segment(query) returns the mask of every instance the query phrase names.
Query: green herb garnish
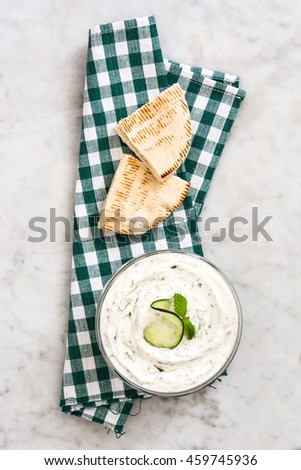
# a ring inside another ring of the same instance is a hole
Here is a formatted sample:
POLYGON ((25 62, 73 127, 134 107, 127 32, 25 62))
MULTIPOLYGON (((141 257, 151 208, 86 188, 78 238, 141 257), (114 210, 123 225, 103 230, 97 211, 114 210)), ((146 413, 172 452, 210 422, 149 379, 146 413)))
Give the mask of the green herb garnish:
POLYGON ((187 339, 192 339, 195 335, 195 327, 191 322, 189 317, 186 317, 187 309, 187 300, 185 296, 184 298, 184 295, 176 293, 173 297, 173 302, 175 313, 181 317, 184 327, 184 335, 185 335, 187 339))
POLYGON ((196 332, 195 327, 190 320, 189 317, 186 316, 187 312, 187 298, 182 295, 178 293, 175 293, 173 297, 173 302, 174 310, 177 315, 181 317, 183 323, 184 329, 184 333, 188 340, 190 340, 194 337, 196 332))
POLYGON ((187 299, 182 295, 178 293, 175 293, 173 297, 174 310, 176 314, 182 317, 183 317, 186 315, 187 311, 187 299))
POLYGON ((191 322, 189 318, 190 317, 183 317, 182 320, 184 327, 184 333, 188 340, 192 339, 195 335, 195 327, 191 322))

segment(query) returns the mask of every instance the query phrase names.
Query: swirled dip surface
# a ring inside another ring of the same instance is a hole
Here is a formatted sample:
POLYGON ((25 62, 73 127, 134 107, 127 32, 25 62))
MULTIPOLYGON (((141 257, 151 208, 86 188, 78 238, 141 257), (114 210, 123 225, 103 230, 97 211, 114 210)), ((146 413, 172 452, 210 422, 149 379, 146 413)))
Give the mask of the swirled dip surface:
POLYGON ((107 292, 102 307, 100 319, 100 330, 103 349, 117 372, 137 386, 155 393, 178 393, 201 385, 221 371, 232 352, 238 335, 238 312, 234 296, 226 281, 217 270, 200 258, 184 253, 170 252, 159 253, 140 259, 118 275, 107 292), (172 349, 154 347, 143 338, 143 329, 156 318, 157 313, 150 306, 153 301, 164 298, 171 298, 177 292, 186 297, 188 302, 187 314, 196 328, 196 336, 189 341, 184 335, 179 345, 172 349))

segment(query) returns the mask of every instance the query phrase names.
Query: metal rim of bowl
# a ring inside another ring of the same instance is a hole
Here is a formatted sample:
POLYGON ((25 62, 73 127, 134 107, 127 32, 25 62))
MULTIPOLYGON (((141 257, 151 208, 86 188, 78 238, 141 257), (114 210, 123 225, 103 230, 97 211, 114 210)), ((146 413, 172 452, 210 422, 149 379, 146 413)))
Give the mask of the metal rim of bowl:
POLYGON ((121 266, 105 285, 99 301, 97 307, 95 322, 96 337, 99 348, 107 364, 116 374, 124 382, 131 387, 146 394, 163 397, 177 397, 192 394, 203 389, 217 380, 221 376, 224 374, 235 356, 241 341, 243 320, 242 315, 242 309, 238 295, 232 283, 226 275, 213 263, 206 258, 197 254, 178 249, 165 249, 163 250, 155 250, 141 255, 130 260, 121 266), (237 333, 233 349, 230 355, 223 365, 214 375, 204 382, 191 388, 176 392, 159 392, 145 388, 127 378, 126 376, 119 372, 108 356, 103 345, 101 335, 100 325, 101 309, 105 298, 111 286, 123 271, 124 271, 130 266, 145 258, 164 253, 178 253, 194 257, 208 264, 217 271, 226 283, 230 290, 234 298, 237 309, 238 319, 238 324, 237 333))

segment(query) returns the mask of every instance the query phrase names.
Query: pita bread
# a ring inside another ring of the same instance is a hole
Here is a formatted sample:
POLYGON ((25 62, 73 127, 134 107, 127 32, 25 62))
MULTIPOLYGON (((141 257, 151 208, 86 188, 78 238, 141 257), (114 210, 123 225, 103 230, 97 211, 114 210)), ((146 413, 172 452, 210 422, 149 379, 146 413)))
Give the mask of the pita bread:
POLYGON ((161 182, 166 179, 177 170, 184 160, 189 150, 192 131, 190 115, 187 103, 185 99, 183 91, 179 85, 175 84, 160 94, 152 101, 143 106, 131 115, 121 120, 115 128, 116 132, 121 138, 142 161, 156 178, 161 182))
POLYGON ((129 155, 123 155, 117 169, 105 202, 104 208, 100 213, 99 228, 117 233, 141 235, 164 220, 175 210, 180 206, 186 196, 191 184, 176 176, 172 176, 167 180, 161 183, 154 177, 141 161, 134 157, 129 155))

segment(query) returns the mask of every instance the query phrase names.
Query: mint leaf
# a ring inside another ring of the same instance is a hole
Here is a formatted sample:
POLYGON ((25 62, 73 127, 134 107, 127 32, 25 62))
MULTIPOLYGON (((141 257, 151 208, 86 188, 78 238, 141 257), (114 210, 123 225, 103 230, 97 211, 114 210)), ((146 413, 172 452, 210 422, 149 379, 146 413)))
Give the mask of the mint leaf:
POLYGON ((174 309, 175 313, 180 316, 183 317, 186 315, 187 311, 187 300, 185 297, 178 293, 175 293, 173 297, 174 309))
POLYGON ((187 338, 187 339, 191 340, 195 335, 195 327, 191 322, 189 318, 190 317, 183 317, 182 320, 184 327, 184 333, 187 338))

